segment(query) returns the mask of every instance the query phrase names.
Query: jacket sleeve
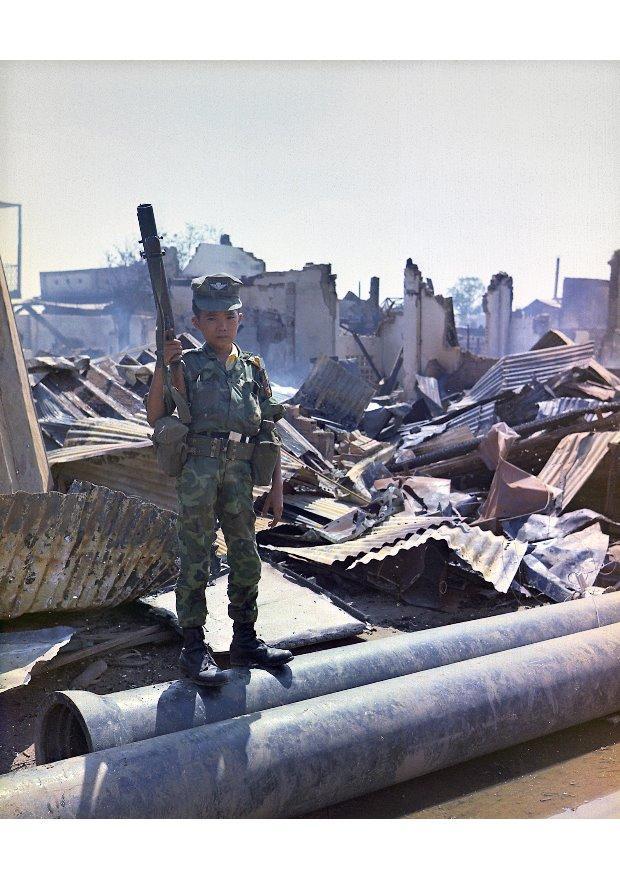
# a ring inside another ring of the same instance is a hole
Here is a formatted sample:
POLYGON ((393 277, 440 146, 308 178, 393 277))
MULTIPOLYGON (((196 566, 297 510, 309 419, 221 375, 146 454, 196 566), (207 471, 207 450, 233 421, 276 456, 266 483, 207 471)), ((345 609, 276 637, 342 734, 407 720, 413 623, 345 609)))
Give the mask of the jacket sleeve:
POLYGON ((258 398, 261 411, 262 419, 276 422, 284 416, 284 408, 282 404, 276 401, 273 397, 268 375, 263 361, 261 357, 257 356, 252 358, 258 370, 258 375, 259 391, 258 398))

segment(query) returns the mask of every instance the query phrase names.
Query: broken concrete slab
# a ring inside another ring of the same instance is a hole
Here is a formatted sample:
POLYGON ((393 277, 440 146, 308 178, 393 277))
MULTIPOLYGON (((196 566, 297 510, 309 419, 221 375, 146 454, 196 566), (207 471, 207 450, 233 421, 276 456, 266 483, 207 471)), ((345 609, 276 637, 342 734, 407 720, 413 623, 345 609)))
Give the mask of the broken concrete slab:
MULTIPOLYGON (((355 636, 365 630, 366 623, 333 600, 328 594, 315 584, 296 575, 263 561, 258 596, 258 620, 256 626, 258 635, 271 645, 295 649, 304 646, 355 636)), ((232 635, 232 621, 228 615, 227 579, 221 577, 205 590, 209 615, 205 627, 206 639, 216 653, 228 653, 232 635)), ((174 589, 160 594, 146 597, 140 601, 178 628, 174 589)))

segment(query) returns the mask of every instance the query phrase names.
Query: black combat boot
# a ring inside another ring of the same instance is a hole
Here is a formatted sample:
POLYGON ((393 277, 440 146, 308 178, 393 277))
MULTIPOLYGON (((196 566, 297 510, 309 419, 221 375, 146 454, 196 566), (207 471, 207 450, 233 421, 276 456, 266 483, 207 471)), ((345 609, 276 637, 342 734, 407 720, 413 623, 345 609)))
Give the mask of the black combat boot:
POLYGON ((182 628, 183 638, 183 648, 181 652, 179 661, 183 675, 189 678, 196 683, 207 686, 220 686, 228 680, 227 675, 217 666, 210 648, 204 643, 204 631, 202 627, 182 628))
POLYGON ((277 668, 292 660, 293 654, 288 650, 280 649, 268 646, 263 640, 257 637, 253 623, 245 623, 233 621, 233 637, 230 649, 230 666, 268 668, 277 668))

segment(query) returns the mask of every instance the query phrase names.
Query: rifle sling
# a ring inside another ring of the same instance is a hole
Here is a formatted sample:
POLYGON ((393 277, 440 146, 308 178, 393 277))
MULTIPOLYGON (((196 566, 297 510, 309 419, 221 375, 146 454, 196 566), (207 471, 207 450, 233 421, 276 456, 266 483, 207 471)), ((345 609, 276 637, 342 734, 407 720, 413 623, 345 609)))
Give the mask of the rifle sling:
POLYGON ((167 405, 171 406, 175 406, 178 412, 180 420, 186 425, 191 424, 191 415, 188 403, 184 397, 172 383, 170 375, 170 366, 164 366, 163 381, 164 379, 164 393, 167 405))

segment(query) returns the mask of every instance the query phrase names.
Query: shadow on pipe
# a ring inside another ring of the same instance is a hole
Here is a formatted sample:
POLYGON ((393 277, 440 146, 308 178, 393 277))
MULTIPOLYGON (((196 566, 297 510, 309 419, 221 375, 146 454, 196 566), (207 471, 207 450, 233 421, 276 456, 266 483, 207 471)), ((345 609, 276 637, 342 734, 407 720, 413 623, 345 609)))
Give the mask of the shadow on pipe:
POLYGON ((290 817, 390 786, 469 759, 609 714, 620 709, 620 623, 348 690, 55 763, 18 771, 0 778, 0 817, 182 818, 201 817, 290 817))
POLYGON ((377 682, 620 622, 620 592, 417 632, 397 635, 386 638, 299 656, 279 672, 229 670, 229 683, 217 690, 207 690, 184 680, 118 692, 102 696, 86 691, 63 691, 52 694, 43 704, 35 731, 36 762, 42 764, 134 742, 377 682))

